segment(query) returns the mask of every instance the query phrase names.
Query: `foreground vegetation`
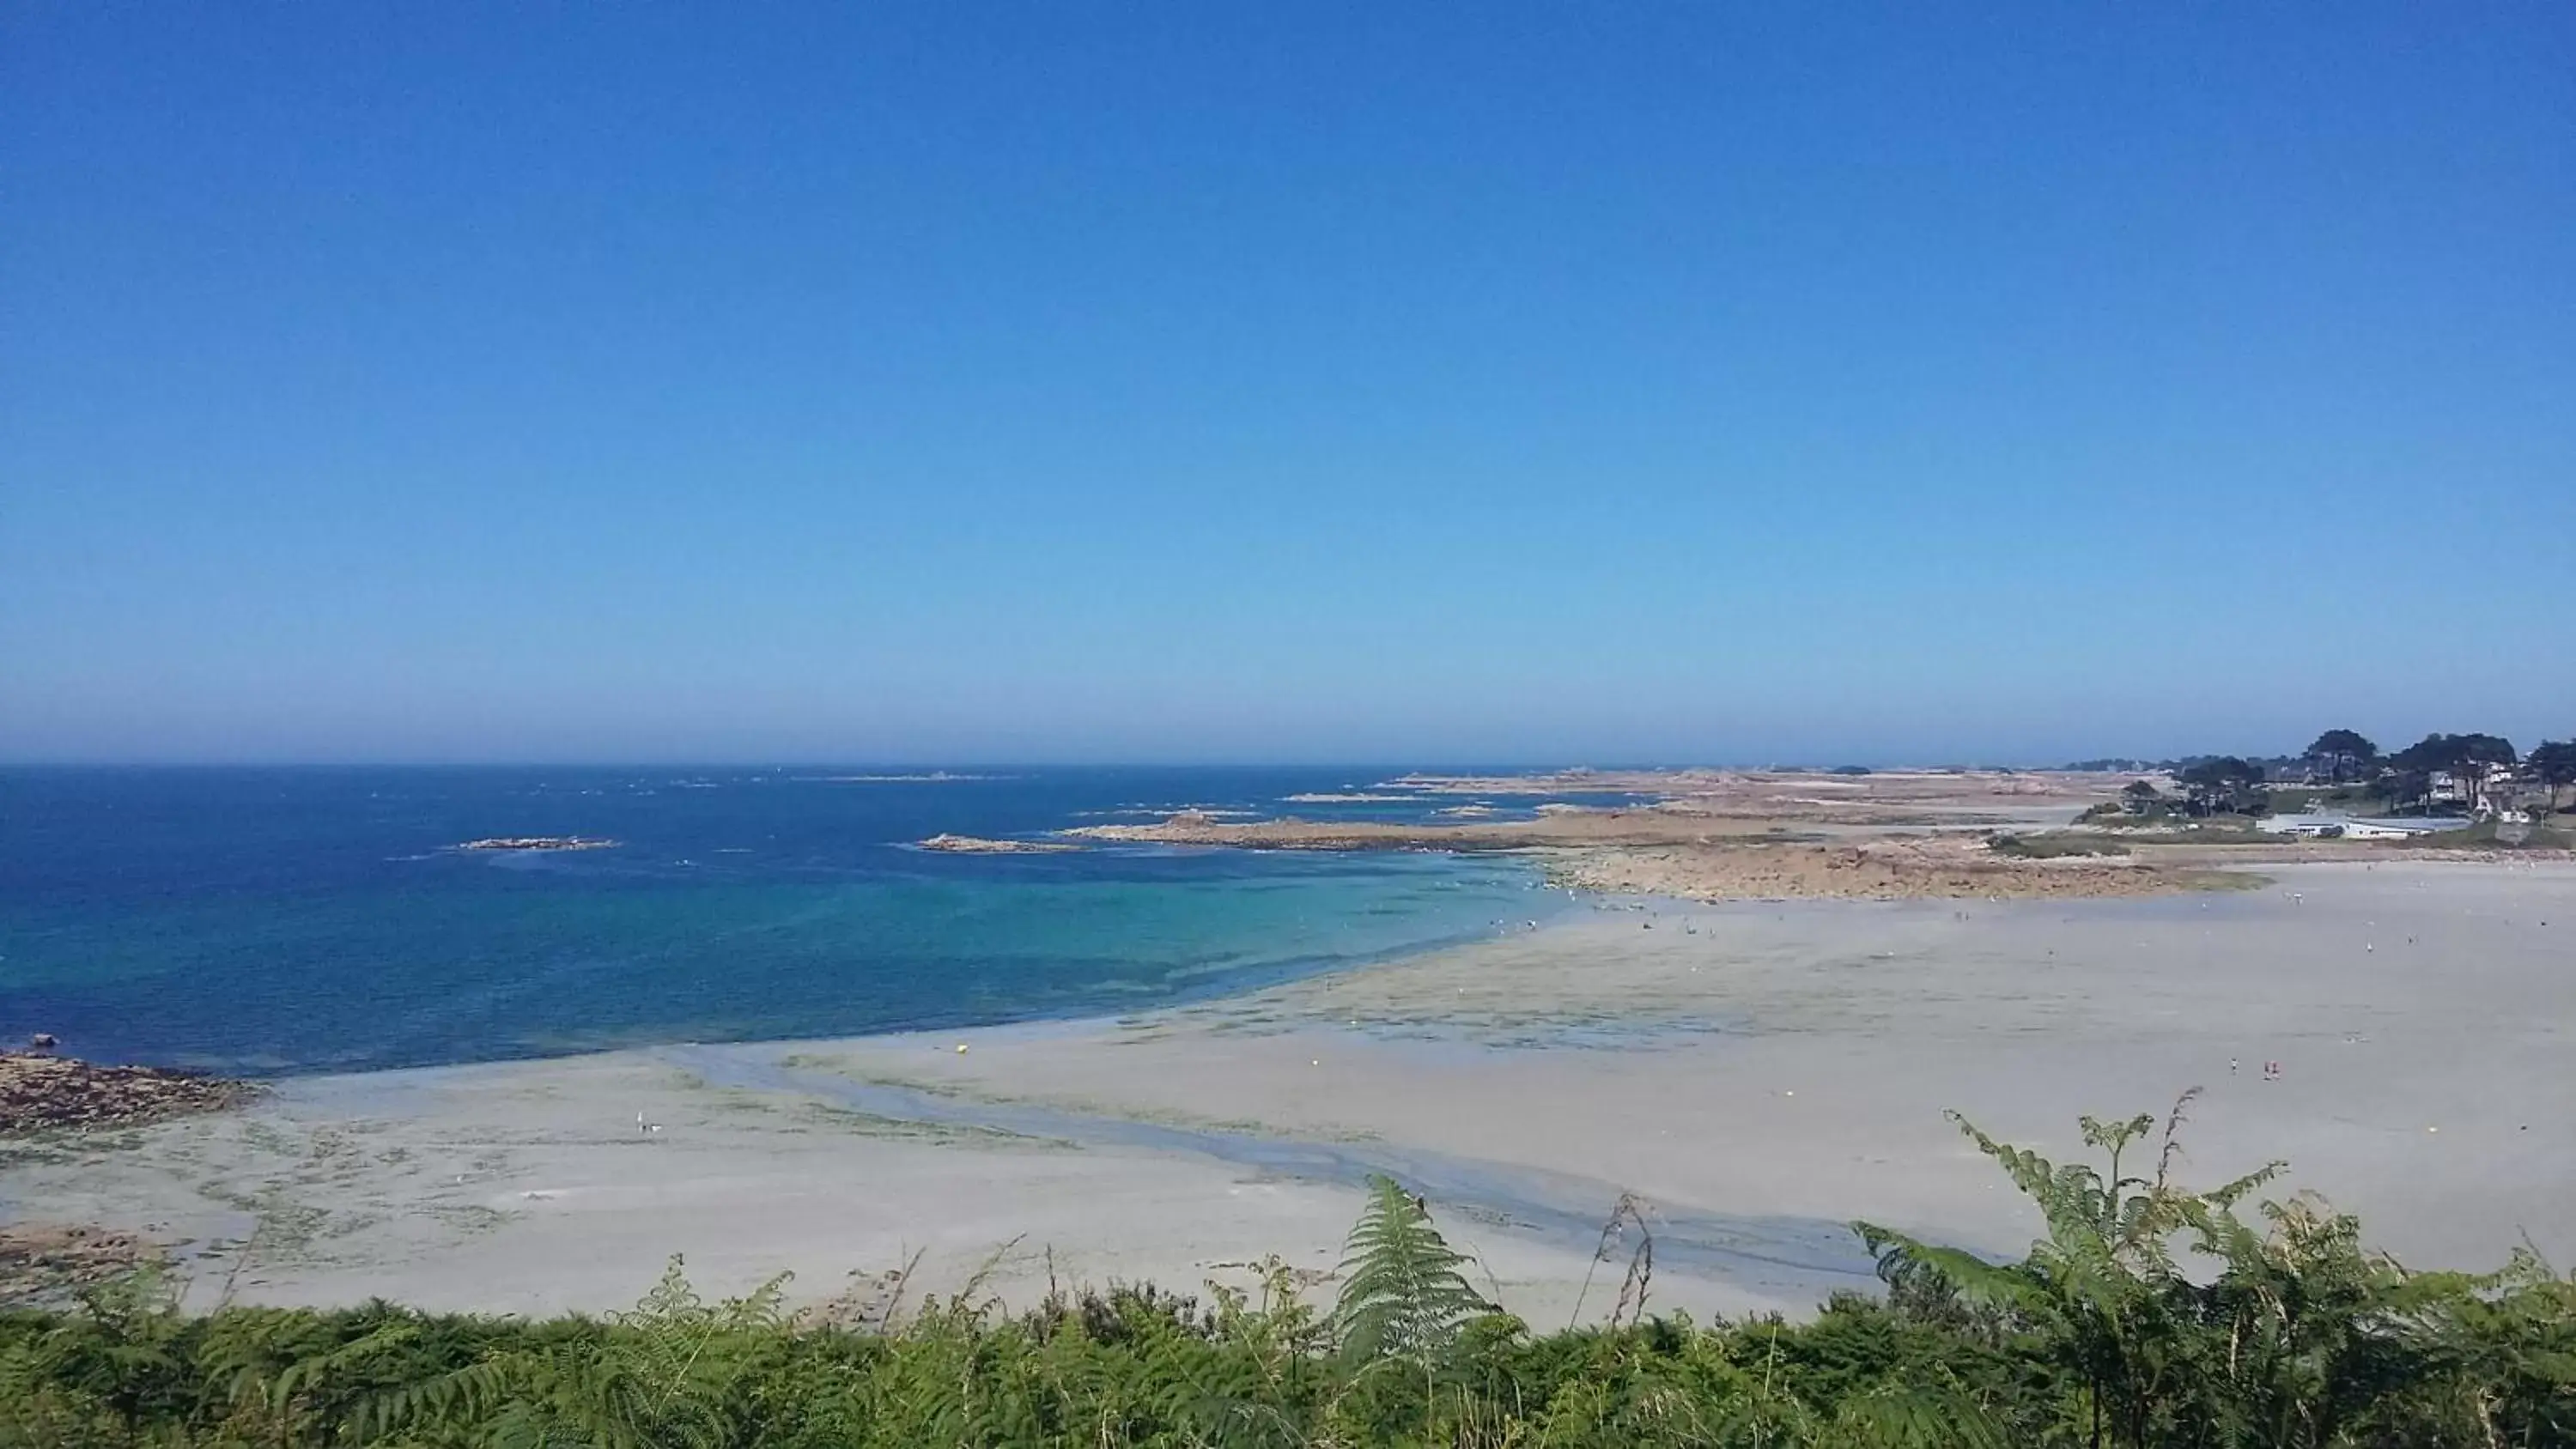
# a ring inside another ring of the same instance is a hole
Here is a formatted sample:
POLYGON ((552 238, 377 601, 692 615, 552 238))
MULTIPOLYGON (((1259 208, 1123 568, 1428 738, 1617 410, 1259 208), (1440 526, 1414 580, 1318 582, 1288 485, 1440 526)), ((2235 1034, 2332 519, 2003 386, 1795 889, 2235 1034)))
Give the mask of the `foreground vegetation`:
POLYGON ((1863 1224, 1887 1291, 1835 1297, 1814 1320, 1706 1324, 1653 1315, 1650 1221, 1624 1200, 1603 1235, 1602 1325, 1540 1334, 1489 1304, 1420 1201, 1382 1180, 1352 1238, 1336 1305, 1309 1307, 1276 1261, 1257 1295, 1215 1290, 1208 1305, 1142 1288, 1056 1296, 1016 1316, 966 1291, 853 1319, 786 1315, 777 1283, 744 1299, 706 1305, 674 1269, 631 1314, 538 1322, 420 1314, 383 1304, 337 1312, 230 1307, 199 1318, 180 1314, 148 1279, 86 1292, 76 1309, 0 1316, 0 1446, 591 1445, 608 1449, 957 1445, 2528 1446, 2576 1444, 2576 1287, 2526 1250, 2493 1276, 2412 1272, 2361 1245, 2355 1222, 2307 1199, 2238 1211, 2278 1167, 2199 1193, 2172 1181, 2179 1106, 2159 1139, 2152 1118, 2082 1125, 2105 1166, 2057 1165, 1959 1124, 2041 1210, 2048 1231, 2021 1262, 1998 1264, 1863 1224))

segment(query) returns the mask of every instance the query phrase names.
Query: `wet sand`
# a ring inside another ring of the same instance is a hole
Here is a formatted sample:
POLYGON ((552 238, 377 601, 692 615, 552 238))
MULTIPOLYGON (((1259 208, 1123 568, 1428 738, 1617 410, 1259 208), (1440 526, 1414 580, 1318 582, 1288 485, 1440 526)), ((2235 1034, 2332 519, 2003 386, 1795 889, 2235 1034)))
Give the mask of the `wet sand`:
POLYGON ((2186 1176, 2215 1181, 2274 1157, 2363 1219, 2370 1236, 2417 1266, 2492 1266, 2527 1232, 2558 1260, 2576 1259, 2576 1051, 2576 863, 2406 862, 2271 865, 2265 890, 2146 899, 1735 903, 1610 899, 1553 924, 1398 963, 1128 1020, 833 1042, 663 1048, 554 1061, 292 1081, 247 1110, 64 1142, 11 1144, 0 1159, 0 1210, 19 1223, 94 1223, 178 1243, 193 1301, 353 1302, 380 1295, 433 1307, 532 1312, 625 1304, 678 1252, 704 1287, 733 1292, 787 1268, 806 1301, 866 1286, 921 1251, 917 1285, 947 1293, 998 1251, 990 1288, 1024 1304, 1056 1277, 1193 1287, 1272 1251, 1313 1274, 1321 1297, 1367 1172, 1389 1171, 1430 1196, 1439 1223, 1482 1256, 1505 1303, 1539 1323, 1564 1322, 1582 1289, 1599 1223, 1623 1189, 1652 1204, 1660 1307, 1800 1310, 1868 1275, 1844 1222, 1865 1216, 1993 1252, 2017 1251, 2035 1223, 1939 1113, 1954 1106, 2003 1137, 2072 1153, 2075 1115, 2159 1111, 2197 1084, 2186 1176))

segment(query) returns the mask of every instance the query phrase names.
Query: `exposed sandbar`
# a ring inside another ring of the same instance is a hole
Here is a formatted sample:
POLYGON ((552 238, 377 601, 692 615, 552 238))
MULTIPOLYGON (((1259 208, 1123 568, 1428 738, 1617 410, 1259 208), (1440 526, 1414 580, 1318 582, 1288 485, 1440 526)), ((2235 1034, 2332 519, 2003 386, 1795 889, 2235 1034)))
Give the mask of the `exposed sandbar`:
POLYGON ((1549 877, 1565 885, 1601 892, 1663 896, 1696 901, 1820 899, 1877 900, 2152 896, 2200 890, 2255 888, 2264 883, 2261 875, 2178 864, 2152 864, 2126 857, 2019 858, 1998 854, 1981 838, 1954 836, 1752 846, 1700 845, 1570 852, 1550 858, 1549 877))

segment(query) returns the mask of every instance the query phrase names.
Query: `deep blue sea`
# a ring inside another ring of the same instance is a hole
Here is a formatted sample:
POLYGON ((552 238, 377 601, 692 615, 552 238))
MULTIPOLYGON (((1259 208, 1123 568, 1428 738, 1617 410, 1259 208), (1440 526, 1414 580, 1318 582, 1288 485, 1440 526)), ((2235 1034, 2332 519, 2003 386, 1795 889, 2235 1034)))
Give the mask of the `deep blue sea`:
MULTIPOLYGON (((564 768, 0 769, 0 1038, 48 1030, 83 1057, 267 1074, 381 1068, 551 1054, 632 1044, 867 1033, 1138 1010, 1482 935, 1545 910, 1531 868, 1508 860, 1423 854, 1323 854, 1119 847, 1040 855, 950 855, 913 848, 933 833, 1021 838, 1072 825, 1140 821, 1183 806, 1321 818, 1420 818, 1465 798, 1286 804, 1292 794, 1362 792, 1384 772, 1339 769, 967 769, 937 780, 913 770, 564 768), (566 853, 461 853, 451 847, 478 837, 570 835, 615 839, 616 848, 566 853)), ((1514 814, 1533 800, 1486 801, 1514 814)))

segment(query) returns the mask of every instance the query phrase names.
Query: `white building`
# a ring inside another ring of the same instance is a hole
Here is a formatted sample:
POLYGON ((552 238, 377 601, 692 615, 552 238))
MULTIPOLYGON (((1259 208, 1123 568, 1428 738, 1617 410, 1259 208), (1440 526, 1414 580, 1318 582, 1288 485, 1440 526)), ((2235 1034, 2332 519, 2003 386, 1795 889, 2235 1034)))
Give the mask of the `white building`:
POLYGON ((2456 817, 2362 818, 2315 814, 2288 814, 2266 817, 2257 824, 2265 832, 2301 837, 2376 840, 2404 839, 2461 828, 2469 822, 2456 817))

